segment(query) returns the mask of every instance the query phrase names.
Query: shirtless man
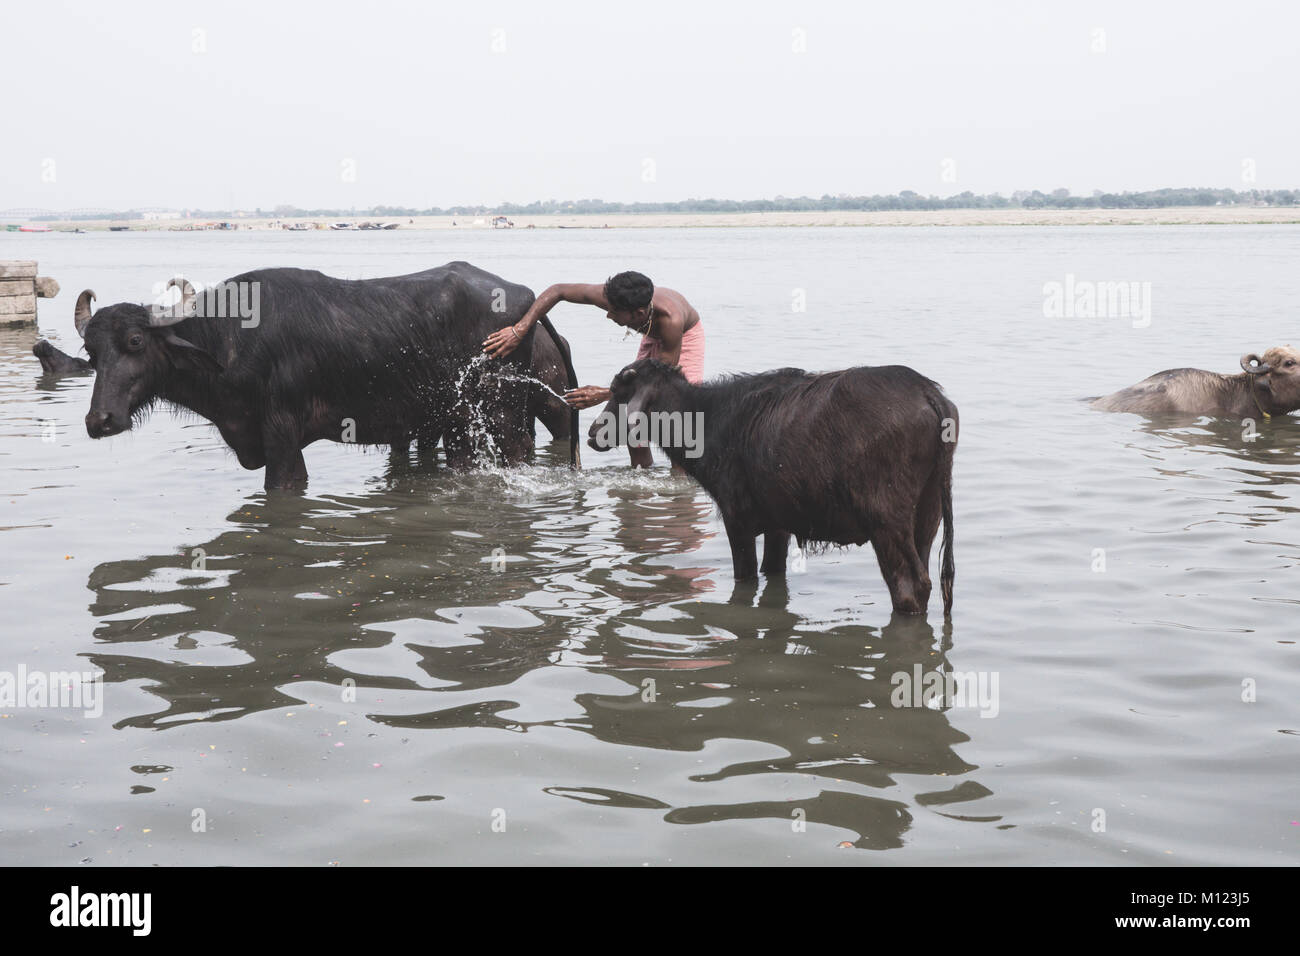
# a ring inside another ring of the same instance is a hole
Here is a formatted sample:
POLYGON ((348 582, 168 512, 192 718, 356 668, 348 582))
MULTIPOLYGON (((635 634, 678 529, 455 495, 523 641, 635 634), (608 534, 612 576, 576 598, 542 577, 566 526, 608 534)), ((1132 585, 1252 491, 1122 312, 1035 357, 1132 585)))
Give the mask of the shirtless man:
MULTIPOLYGON (((603 309, 609 319, 621 326, 641 332, 642 338, 636 359, 653 358, 671 365, 680 365, 687 381, 699 385, 703 380, 704 332, 698 313, 680 293, 667 288, 655 288, 650 279, 638 272, 623 272, 608 279, 603 285, 573 283, 552 285, 539 295, 530 309, 516 325, 493 332, 483 343, 484 351, 495 359, 509 355, 536 322, 560 302, 594 305, 603 309)), ((600 386, 583 386, 568 392, 564 398, 573 408, 584 409, 608 401, 611 390, 600 386)), ((628 447, 633 467, 651 467, 652 458, 649 447, 628 447)))

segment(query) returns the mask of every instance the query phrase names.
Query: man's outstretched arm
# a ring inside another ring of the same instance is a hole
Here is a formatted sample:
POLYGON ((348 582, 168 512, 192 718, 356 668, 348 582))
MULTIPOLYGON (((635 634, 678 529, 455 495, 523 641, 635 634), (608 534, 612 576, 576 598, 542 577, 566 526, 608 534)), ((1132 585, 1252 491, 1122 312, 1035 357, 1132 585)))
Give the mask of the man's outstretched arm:
POLYGON ((483 343, 483 349, 491 358, 504 358, 513 352, 536 322, 560 302, 594 305, 609 311, 610 306, 604 294, 603 285, 578 283, 553 284, 542 292, 520 320, 513 325, 493 332, 483 343))

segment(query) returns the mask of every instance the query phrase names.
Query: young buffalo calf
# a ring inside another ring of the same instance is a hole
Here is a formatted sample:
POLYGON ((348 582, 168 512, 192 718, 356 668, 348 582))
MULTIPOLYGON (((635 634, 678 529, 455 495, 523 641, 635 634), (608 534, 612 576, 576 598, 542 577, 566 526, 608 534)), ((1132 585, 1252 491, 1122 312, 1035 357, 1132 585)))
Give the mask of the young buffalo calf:
POLYGON ((957 410, 937 384, 904 366, 863 367, 817 375, 793 368, 733 377, 699 386, 689 385, 679 369, 645 358, 623 369, 612 381, 610 402, 589 431, 589 446, 601 452, 623 443, 653 440, 712 496, 721 511, 732 551, 734 575, 739 580, 757 577, 756 535, 764 535, 763 574, 784 575, 790 535, 800 544, 872 544, 896 612, 924 614, 930 594, 929 555, 941 518, 944 525, 941 572, 945 616, 950 615, 955 569, 953 555, 952 467, 957 437, 957 410))

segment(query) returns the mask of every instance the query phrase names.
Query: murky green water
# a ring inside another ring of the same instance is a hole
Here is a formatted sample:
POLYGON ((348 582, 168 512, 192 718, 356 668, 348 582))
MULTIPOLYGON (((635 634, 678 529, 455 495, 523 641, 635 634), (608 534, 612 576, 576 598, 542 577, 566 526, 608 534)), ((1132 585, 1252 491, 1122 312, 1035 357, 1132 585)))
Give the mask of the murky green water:
MULTIPOLYGON (((266 495, 206 423, 161 412, 132 434, 93 443, 82 429, 92 378, 41 379, 30 330, 0 331, 0 672, 104 671, 103 716, 68 708, 0 706, 0 856, 5 862, 67 864, 488 863, 1295 864, 1300 833, 1300 656, 1296 644, 1300 421, 1274 420, 1250 443, 1237 423, 1155 423, 1092 412, 1081 402, 1173 365, 1234 370, 1238 354, 1296 340, 1300 228, 1280 227, 637 230, 489 233, 0 235, 0 258, 37 258, 64 293, 42 304, 41 332, 73 352, 72 305, 80 288, 94 287, 101 303, 146 298, 153 283, 178 272, 209 282, 255 267, 297 264, 348 277, 398 274, 461 257, 533 288, 635 268, 688 295, 707 323, 709 371, 906 363, 943 383, 963 414, 955 484, 957 580, 954 621, 894 621, 870 548, 816 554, 786 580, 734 591, 726 539, 709 499, 685 478, 627 472, 624 454, 584 453, 588 471, 569 473, 563 447, 542 445, 538 464, 512 472, 432 473, 336 444, 309 447, 307 496, 266 495), (1065 278, 1151 282, 1152 320, 1043 318, 1043 284, 1065 278), (951 707, 897 706, 895 679, 939 670, 983 681, 986 697, 951 707)), ((636 350, 596 309, 556 309, 585 383, 604 383, 636 350)))

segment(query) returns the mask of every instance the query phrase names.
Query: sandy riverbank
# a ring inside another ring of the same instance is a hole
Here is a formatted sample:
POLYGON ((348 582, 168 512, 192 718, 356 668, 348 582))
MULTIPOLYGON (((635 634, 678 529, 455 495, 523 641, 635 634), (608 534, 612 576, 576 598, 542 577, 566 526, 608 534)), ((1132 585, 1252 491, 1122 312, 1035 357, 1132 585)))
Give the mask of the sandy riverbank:
MULTIPOLYGON (((835 226, 1030 226, 1243 224, 1300 223, 1300 207, 1213 206, 1154 209, 1026 210, 1022 209, 871 212, 863 211, 827 212, 777 212, 729 214, 623 214, 603 216, 513 216, 514 229, 583 228, 681 228, 835 226)), ((401 230, 460 229, 489 229, 490 217, 421 216, 374 219, 386 223, 398 222, 401 230)), ((326 229, 331 221, 362 223, 370 218, 362 216, 333 220, 250 218, 233 220, 240 229, 276 230, 293 223, 316 224, 326 229)), ((154 231, 198 226, 203 219, 113 221, 114 226, 129 225, 132 231, 154 231)), ((108 230, 110 223, 102 220, 50 223, 51 230, 108 230)))

